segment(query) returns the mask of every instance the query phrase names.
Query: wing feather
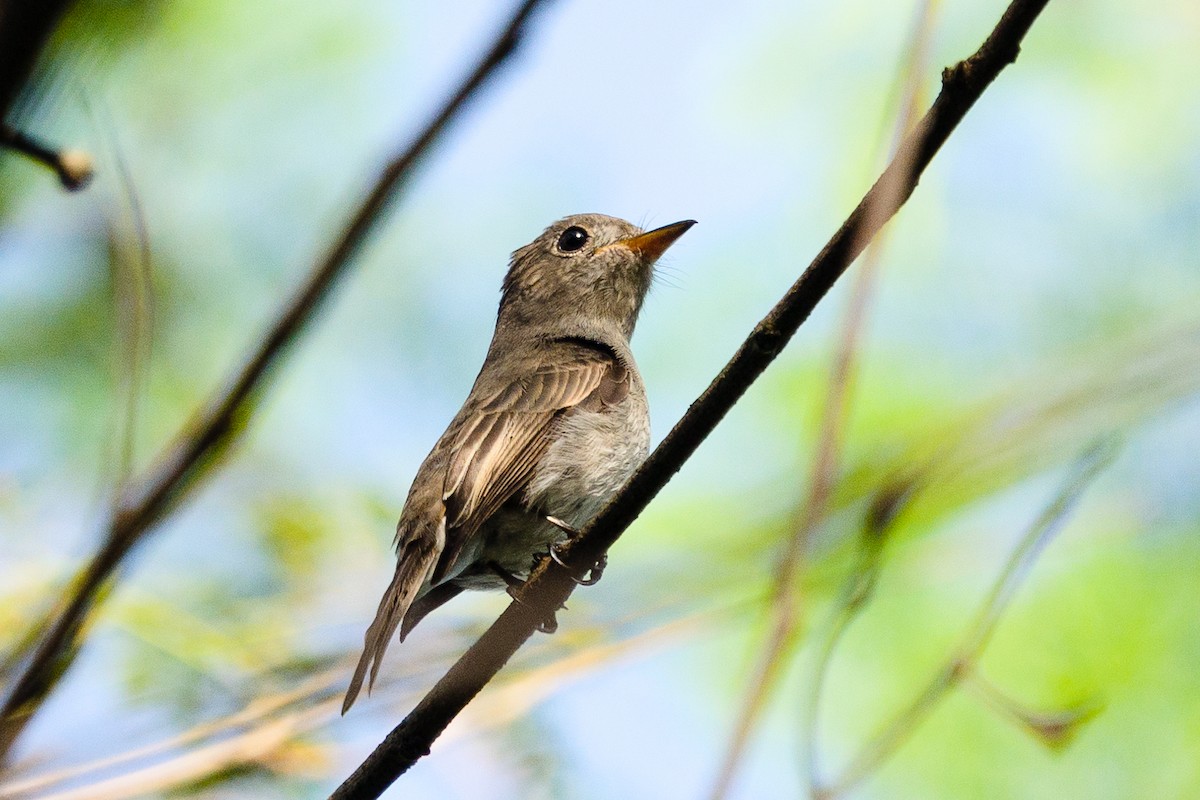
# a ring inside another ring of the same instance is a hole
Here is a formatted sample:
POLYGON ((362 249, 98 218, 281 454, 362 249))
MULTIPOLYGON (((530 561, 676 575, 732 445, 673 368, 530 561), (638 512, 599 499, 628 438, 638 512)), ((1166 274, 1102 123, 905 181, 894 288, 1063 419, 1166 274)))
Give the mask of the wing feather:
POLYGON ((626 371, 610 350, 571 342, 554 349, 546 363, 530 374, 510 382, 483 399, 476 412, 452 444, 443 495, 447 517, 447 543, 432 576, 434 584, 443 579, 469 541, 476 535, 483 523, 529 482, 538 461, 548 446, 555 421, 564 411, 587 401, 591 395, 611 383, 616 371, 624 381, 626 371))

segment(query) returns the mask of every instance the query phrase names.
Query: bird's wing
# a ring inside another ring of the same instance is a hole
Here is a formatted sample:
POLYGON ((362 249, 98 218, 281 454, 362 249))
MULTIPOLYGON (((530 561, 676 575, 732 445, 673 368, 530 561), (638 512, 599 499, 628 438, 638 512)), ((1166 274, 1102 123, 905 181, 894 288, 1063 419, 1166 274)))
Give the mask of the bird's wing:
POLYGON ((554 422, 564 411, 582 405, 589 407, 616 402, 628 392, 628 371, 610 348, 590 341, 570 340, 557 342, 537 370, 513 380, 481 401, 475 413, 468 418, 453 442, 442 495, 446 510, 446 544, 431 578, 435 584, 441 580, 483 523, 507 501, 524 489, 550 442, 554 422))
MULTIPOLYGON (((397 533, 398 559, 395 575, 365 636, 363 652, 344 700, 343 713, 352 705, 369 673, 368 687, 374 683, 382 657, 398 625, 402 639, 423 616, 459 591, 453 584, 439 584, 483 522, 528 483, 538 459, 548 446, 555 418, 572 408, 595 410, 620 402, 629 392, 630 373, 612 349, 591 340, 571 339, 555 342, 547 352, 542 366, 502 387, 468 408, 464 425, 450 436, 443 492, 444 513, 404 515, 397 533), (419 598, 427 577, 433 587, 419 598)), ((443 445, 439 441, 431 460, 443 445)))

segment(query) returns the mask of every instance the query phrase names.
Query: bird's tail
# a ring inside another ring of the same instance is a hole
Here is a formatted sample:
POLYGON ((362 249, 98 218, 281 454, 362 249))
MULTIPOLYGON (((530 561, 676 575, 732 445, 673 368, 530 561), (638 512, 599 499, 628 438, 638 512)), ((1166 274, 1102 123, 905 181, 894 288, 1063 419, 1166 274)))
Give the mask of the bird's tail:
POLYGON ((380 603, 374 620, 368 628, 364 637, 364 650, 353 675, 342 708, 342 714, 346 713, 357 698, 369 667, 368 694, 374 684, 381 661, 393 635, 408 611, 430 572, 438 556, 439 548, 421 538, 415 538, 402 546, 394 576, 380 603))

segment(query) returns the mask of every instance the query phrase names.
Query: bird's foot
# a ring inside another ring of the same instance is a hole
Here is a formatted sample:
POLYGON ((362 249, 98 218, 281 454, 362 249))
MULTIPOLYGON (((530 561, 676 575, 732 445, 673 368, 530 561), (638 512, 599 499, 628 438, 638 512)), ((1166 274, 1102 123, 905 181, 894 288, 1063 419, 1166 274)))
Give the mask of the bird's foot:
MULTIPOLYGON (((572 579, 578 584, 584 586, 592 586, 600 580, 607 565, 607 555, 603 554, 588 571, 583 577, 572 579)), ((580 535, 580 531, 573 526, 557 517, 547 515, 545 519, 568 534, 568 540, 574 539, 580 535)), ((552 559, 561 566, 567 567, 563 560, 556 544, 552 544, 549 549, 549 554, 552 559)))
MULTIPOLYGON (((602 554, 598 560, 592 566, 582 577, 576 577, 572 576, 572 580, 577 584, 583 586, 590 586, 596 584, 601 578, 607 565, 607 554, 602 554)), ((565 568, 570 568, 562 559, 557 545, 551 545, 549 552, 551 559, 565 568)))

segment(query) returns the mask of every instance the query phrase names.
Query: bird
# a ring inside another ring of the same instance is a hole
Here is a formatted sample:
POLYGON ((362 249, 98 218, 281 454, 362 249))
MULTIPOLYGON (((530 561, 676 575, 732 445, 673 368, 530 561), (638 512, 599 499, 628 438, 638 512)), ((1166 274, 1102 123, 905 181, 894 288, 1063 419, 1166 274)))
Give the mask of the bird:
POLYGON ((466 400, 416 472, 396 528, 396 571, 364 636, 364 648, 345 696, 343 715, 353 705, 369 672, 368 693, 374 685, 385 650, 398 629, 401 642, 423 617, 466 589, 510 589, 523 583, 538 558, 585 524, 633 473, 647 455, 650 436, 648 400, 629 342, 651 283, 656 260, 696 222, 690 219, 646 231, 623 219, 599 214, 581 214, 561 218, 530 243, 514 252, 503 282, 494 335, 479 373, 466 400))

